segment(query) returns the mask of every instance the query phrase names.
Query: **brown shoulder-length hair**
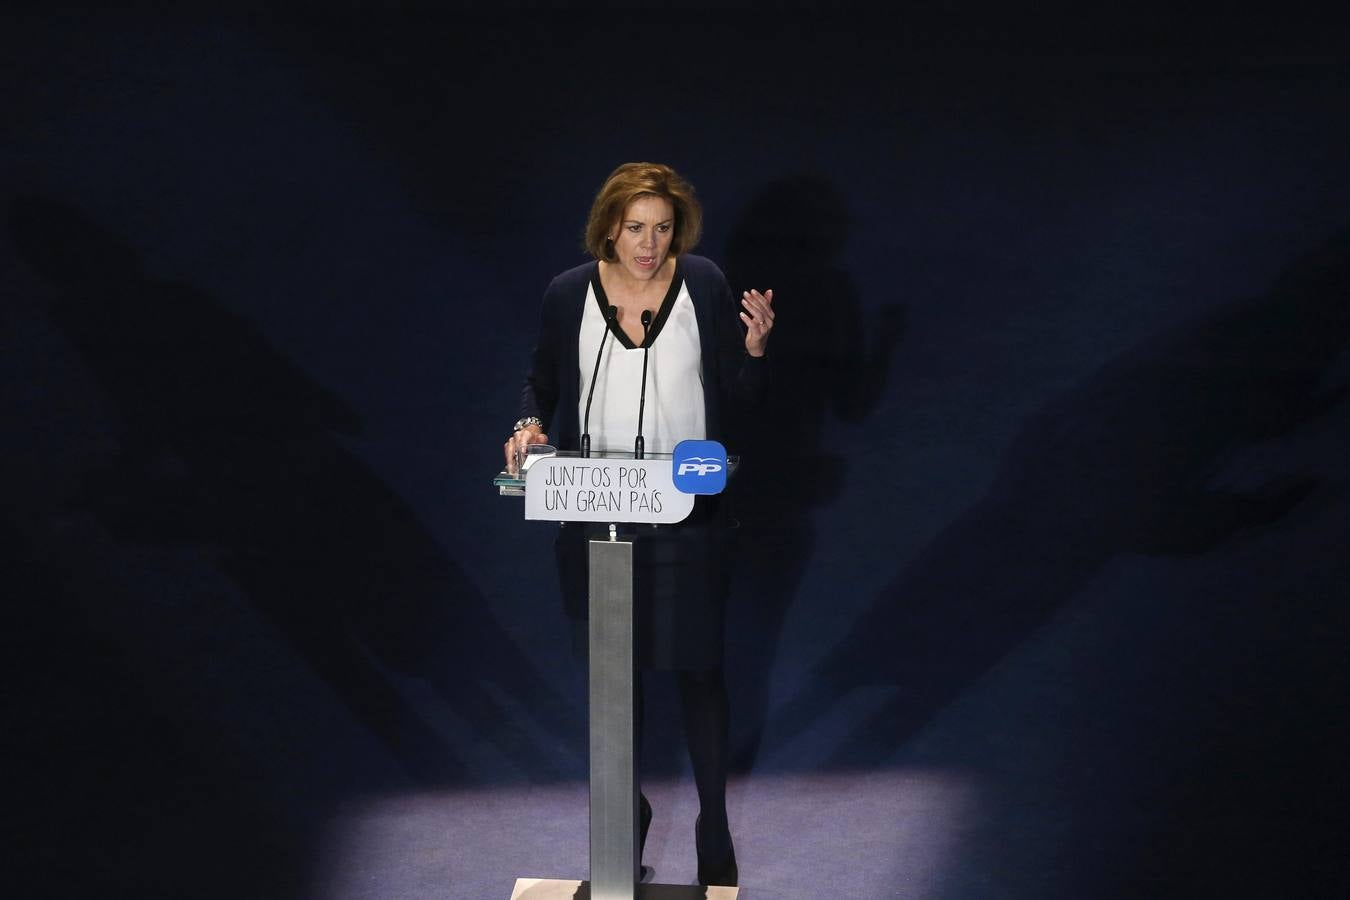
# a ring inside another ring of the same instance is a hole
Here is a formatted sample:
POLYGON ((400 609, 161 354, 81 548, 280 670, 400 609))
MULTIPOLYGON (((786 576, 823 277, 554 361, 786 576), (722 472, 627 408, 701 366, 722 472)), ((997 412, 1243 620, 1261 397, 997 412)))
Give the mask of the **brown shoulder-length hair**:
POLYGON ((587 222, 584 239, 584 249, 596 259, 610 261, 614 259, 613 246, 608 235, 621 218, 629 203, 640 196, 649 195, 665 198, 671 202, 675 210, 673 236, 669 252, 674 257, 692 249, 701 237, 702 211, 692 186, 669 166, 650 162, 631 162, 620 165, 607 178, 594 199, 587 222))

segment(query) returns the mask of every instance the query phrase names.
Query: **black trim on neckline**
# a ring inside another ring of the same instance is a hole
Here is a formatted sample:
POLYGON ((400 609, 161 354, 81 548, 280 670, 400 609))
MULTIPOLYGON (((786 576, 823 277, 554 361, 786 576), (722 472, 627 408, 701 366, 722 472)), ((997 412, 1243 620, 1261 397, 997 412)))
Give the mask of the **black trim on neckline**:
MULTIPOLYGON (((634 344, 615 319, 608 327, 611 332, 625 349, 640 349, 644 347, 651 347, 669 316, 681 289, 683 282, 680 260, 677 256, 675 269, 670 286, 647 332, 645 343, 641 345, 634 344)), ((599 274, 599 262, 597 262, 591 277, 591 283, 598 306, 603 318, 609 302, 603 288, 599 274)))

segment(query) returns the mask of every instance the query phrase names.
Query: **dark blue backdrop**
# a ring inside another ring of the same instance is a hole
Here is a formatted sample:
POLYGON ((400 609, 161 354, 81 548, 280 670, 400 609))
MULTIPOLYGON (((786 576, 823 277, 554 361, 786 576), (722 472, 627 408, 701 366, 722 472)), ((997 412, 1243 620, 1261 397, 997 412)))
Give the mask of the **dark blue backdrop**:
MULTIPOLYGON (((700 251, 721 263, 735 286, 776 289, 775 400, 744 440, 739 569, 728 650, 739 771, 851 771, 924 764, 965 771, 980 784, 980 823, 966 837, 969 896, 1219 895, 1259 883, 1299 897, 1344 885, 1346 635, 1350 222, 1350 70, 1310 23, 1265 17, 1216 24, 1098 14, 1094 20, 998 21, 926 8, 887 25, 833 9, 766 16, 615 12, 590 19, 393 14, 356 4, 310 16, 12 13, 5 24, 3 404, 9 767, 19 786, 8 841, 57 896, 91 884, 126 895, 301 893, 324 820, 345 798, 415 785, 536 783, 584 778, 584 677, 568 652, 551 569, 551 533, 490 490, 546 282, 576 261, 588 199, 613 165, 636 158, 670 162, 699 187, 709 225, 700 251)), ((655 683, 645 766, 659 774, 684 765, 669 699, 655 683)))

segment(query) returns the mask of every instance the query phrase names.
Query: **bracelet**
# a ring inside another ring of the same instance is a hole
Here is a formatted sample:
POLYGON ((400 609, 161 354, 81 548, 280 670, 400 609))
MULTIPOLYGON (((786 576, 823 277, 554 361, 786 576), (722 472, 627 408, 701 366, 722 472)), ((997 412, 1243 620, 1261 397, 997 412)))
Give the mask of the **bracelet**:
POLYGON ((543 423, 539 417, 534 416, 528 416, 517 420, 513 428, 513 434, 531 425, 538 426, 542 431, 543 423))

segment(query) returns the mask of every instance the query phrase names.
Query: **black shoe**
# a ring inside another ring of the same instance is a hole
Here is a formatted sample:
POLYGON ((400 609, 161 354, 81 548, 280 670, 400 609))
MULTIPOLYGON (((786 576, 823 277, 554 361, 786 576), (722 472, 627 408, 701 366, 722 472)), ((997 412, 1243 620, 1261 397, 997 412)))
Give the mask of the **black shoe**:
POLYGON ((739 874, 734 849, 729 832, 725 836, 726 853, 724 857, 716 860, 706 859, 701 830, 701 815, 695 819, 695 839, 698 864, 698 881, 701 886, 738 886, 739 874))
POLYGON ((640 823, 640 857, 645 845, 652 818, 652 809, 648 799, 641 792, 639 797, 640 803, 639 807, 640 823))

